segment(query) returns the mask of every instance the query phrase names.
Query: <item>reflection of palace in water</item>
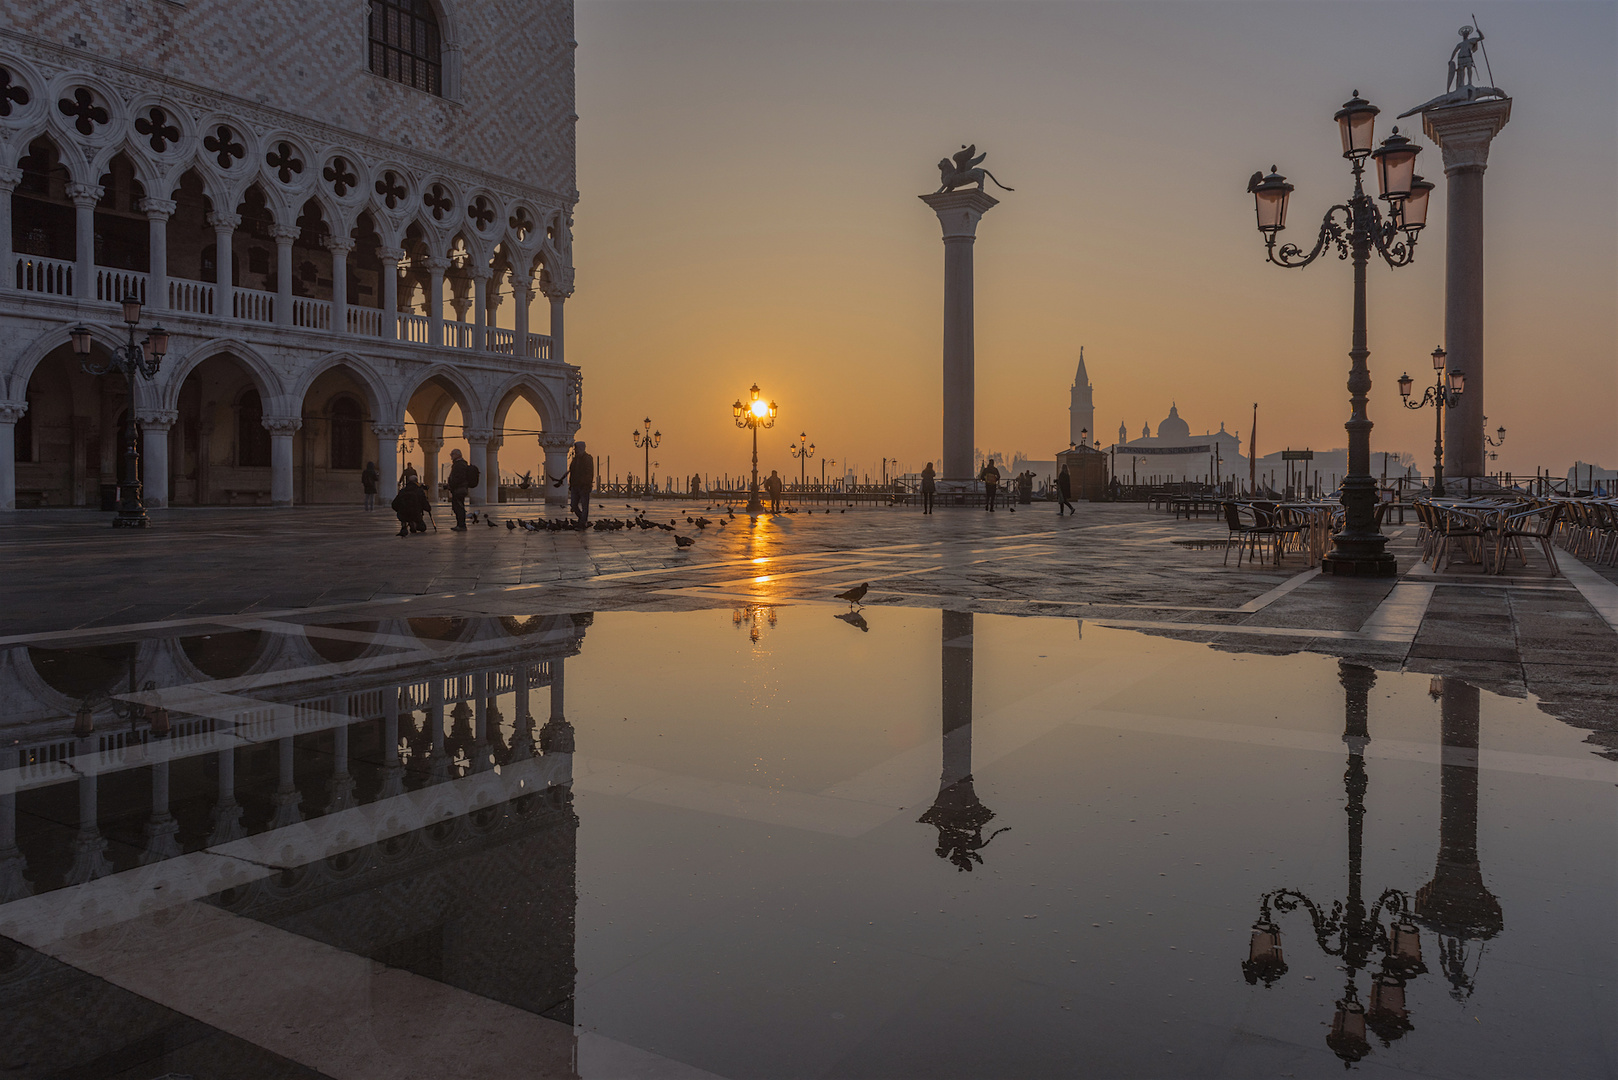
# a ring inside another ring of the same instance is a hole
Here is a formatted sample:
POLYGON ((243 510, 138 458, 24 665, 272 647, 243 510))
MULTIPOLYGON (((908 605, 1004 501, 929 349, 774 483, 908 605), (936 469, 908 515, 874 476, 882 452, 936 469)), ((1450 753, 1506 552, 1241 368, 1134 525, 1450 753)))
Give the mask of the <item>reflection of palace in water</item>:
MULTIPOLYGON (((26 928, 47 916, 75 929, 110 929, 150 905, 130 896, 131 911, 103 910, 116 874, 228 912, 569 1025, 573 1018, 576 825, 571 792, 573 733, 564 711, 564 660, 578 651, 591 617, 563 615, 518 620, 429 618, 311 627, 265 623, 266 628, 115 642, 82 649, 15 648, 0 654, 7 748, 0 772, 0 934, 26 939, 26 928), (548 716, 536 726, 531 698, 549 688, 548 716)), ((85 1007, 59 1002, 65 968, 34 953, 30 962, 0 966, 0 1010, 66 1068, 80 1051, 93 1055, 152 1036, 166 1010, 131 995, 98 1003, 120 1019, 86 1040, 78 1030, 85 1007)), ((547 1074, 573 1075, 571 1059, 535 1065, 547 1074)), ((571 1035, 561 1027, 558 1053, 571 1053, 571 1035)), ((105 984, 91 988, 103 998, 120 993, 105 984)))
POLYGON ((1471 995, 1483 944, 1504 929, 1501 906, 1484 884, 1477 849, 1478 754, 1480 690, 1476 687, 1450 678, 1434 678, 1432 694, 1441 701, 1442 758, 1439 854, 1433 880, 1410 894, 1398 888, 1385 888, 1367 910, 1362 869, 1364 823, 1369 779, 1363 752, 1370 741, 1367 697, 1377 678, 1374 669, 1341 661, 1340 680, 1345 692, 1346 794, 1348 895, 1326 907, 1301 891, 1283 887, 1262 897, 1259 917, 1253 926, 1248 959, 1241 966, 1248 983, 1272 987, 1288 970, 1282 946, 1281 917, 1302 907, 1308 912, 1317 946, 1328 955, 1340 958, 1346 980, 1325 1042, 1347 1064, 1371 1053, 1368 1030, 1387 1047, 1415 1027, 1406 1000, 1407 984, 1430 970, 1423 958, 1422 929, 1438 937, 1438 965, 1457 1001, 1471 995), (1358 976, 1374 965, 1367 1003, 1359 999, 1358 976))

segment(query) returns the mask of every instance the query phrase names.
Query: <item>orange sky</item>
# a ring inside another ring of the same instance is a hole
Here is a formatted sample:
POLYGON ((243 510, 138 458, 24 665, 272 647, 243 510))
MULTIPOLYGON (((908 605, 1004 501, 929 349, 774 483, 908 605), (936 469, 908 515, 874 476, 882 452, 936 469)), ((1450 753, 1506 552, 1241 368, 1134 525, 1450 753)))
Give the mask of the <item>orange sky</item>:
MULTIPOLYGON (((936 159, 974 141, 1012 192, 984 220, 977 245, 977 445, 1046 459, 1068 442, 1067 391, 1083 343, 1103 434, 1159 422, 1174 400, 1195 432, 1225 424, 1246 434, 1252 402, 1260 402, 1260 448, 1344 445, 1350 267, 1331 258, 1299 272, 1266 265, 1244 184, 1252 170, 1275 163, 1297 186, 1287 239, 1311 240, 1323 210, 1350 190, 1331 115, 1355 88, 1383 107, 1379 139, 1396 114, 1444 90, 1445 58, 1472 6, 1451 4, 639 2, 581 0, 578 7, 579 132, 578 293, 568 306, 568 358, 586 371, 585 439, 618 473, 641 468, 629 434, 647 414, 664 434, 659 472, 746 470, 748 437, 732 425, 729 404, 755 380, 782 405, 779 425, 761 438, 762 466, 797 473, 785 448, 804 429, 825 456, 876 474, 885 455, 914 468, 939 453, 942 246, 935 218, 915 197, 936 187, 936 159)), ((1514 96, 1513 120, 1495 142, 1486 181, 1488 425, 1509 428, 1498 468, 1563 472, 1574 459, 1618 462, 1618 124, 1614 4, 1553 3, 1479 6, 1496 82, 1514 96)), ((1414 266, 1397 272, 1373 263, 1370 285, 1373 448, 1431 456, 1432 415, 1399 408, 1396 377, 1430 372, 1427 355, 1442 339, 1444 191, 1438 152, 1425 140, 1418 170, 1441 182, 1414 266)))

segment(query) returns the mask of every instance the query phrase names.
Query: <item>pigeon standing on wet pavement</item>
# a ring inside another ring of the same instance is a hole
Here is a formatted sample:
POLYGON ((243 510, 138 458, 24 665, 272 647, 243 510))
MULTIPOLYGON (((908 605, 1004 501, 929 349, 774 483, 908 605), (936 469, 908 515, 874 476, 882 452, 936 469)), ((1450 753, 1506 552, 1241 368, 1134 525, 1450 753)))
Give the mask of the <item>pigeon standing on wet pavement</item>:
POLYGON ((836 595, 836 599, 842 599, 849 602, 852 610, 853 605, 860 604, 869 590, 869 583, 867 582, 836 595))
POLYGON ((695 543, 694 539, 676 534, 674 538, 678 549, 682 550, 691 546, 695 543))

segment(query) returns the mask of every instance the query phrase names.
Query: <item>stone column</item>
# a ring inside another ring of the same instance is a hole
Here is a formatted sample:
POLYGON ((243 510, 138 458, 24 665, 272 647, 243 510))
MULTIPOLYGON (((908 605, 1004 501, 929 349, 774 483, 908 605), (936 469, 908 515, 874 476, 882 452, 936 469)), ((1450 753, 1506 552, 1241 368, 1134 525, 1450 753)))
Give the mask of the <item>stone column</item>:
POLYGON ((489 714, 492 710, 489 689, 490 680, 487 671, 480 671, 473 674, 474 702, 474 715, 473 744, 469 756, 472 773, 486 772, 493 764, 489 746, 488 733, 489 714))
POLYGON ((93 774, 80 774, 78 785, 79 819, 77 831, 72 845, 74 854, 72 864, 64 876, 65 883, 69 885, 81 884, 112 873, 112 868, 105 856, 107 840, 99 833, 97 803, 97 776, 93 774))
POLYGON ((333 813, 355 806, 355 781, 349 770, 349 727, 346 722, 333 729, 334 743, 334 764, 332 776, 328 782, 328 801, 325 813, 333 813))
POLYGON ((274 323, 283 326, 291 326, 293 322, 292 313, 292 244, 301 233, 297 228, 283 225, 275 225, 272 232, 276 245, 277 271, 277 293, 274 309, 274 323))
MULTIPOLYGON (((15 510, 16 499, 15 476, 15 424, 26 413, 28 406, 25 401, 0 401, 0 510, 15 510)), ((10 199, 4 193, 0 193, 0 199, 10 199)))
POLYGON ((497 435, 489 439, 482 466, 484 485, 483 499, 487 505, 497 505, 499 501, 499 449, 503 442, 502 438, 497 435))
POLYGON ((278 507, 292 507, 294 495, 294 476, 293 436, 301 427, 301 417, 265 416, 262 420, 263 426, 271 433, 272 505, 278 507))
POLYGON ((168 507, 170 501, 169 432, 178 418, 177 410, 137 409, 135 414, 142 433, 142 467, 143 501, 148 508, 168 507))
POLYGON ((1445 480, 1485 476, 1484 445, 1483 229, 1483 180, 1490 143, 1510 118, 1512 99, 1504 98, 1429 109, 1422 114, 1425 133, 1440 147, 1447 181, 1446 234, 1445 346, 1450 369, 1465 372, 1466 388, 1458 403, 1445 414, 1445 480))
POLYGON ((233 296, 234 291, 233 274, 234 267, 233 250, 233 232, 241 223, 240 214, 213 212, 207 216, 208 224, 214 228, 216 240, 216 274, 214 315, 221 318, 232 318, 235 314, 233 296))
MULTIPOLYGON (((243 809, 237 802, 234 795, 235 767, 235 747, 224 747, 218 753, 217 771, 218 779, 218 797, 212 813, 213 826, 209 839, 210 846, 226 843, 242 837, 245 833, 241 823, 243 809)), ((226 734, 227 739, 235 737, 226 734)))
POLYGON ((400 248, 378 247, 377 254, 382 263, 381 280, 382 295, 381 308, 381 336, 388 340, 396 340, 399 336, 398 301, 398 264, 405 256, 405 251, 400 248))
POLYGON ((351 238, 334 236, 328 242, 327 246, 332 258, 331 332, 341 334, 348 334, 347 257, 354 247, 354 242, 351 238))
POLYGON ((430 680, 429 697, 423 720, 429 725, 428 777, 430 783, 440 783, 449 779, 449 761, 445 748, 444 678, 435 676, 430 680))
POLYGON ((984 861, 979 853, 994 837, 983 838, 983 829, 996 815, 982 804, 975 792, 972 770, 971 726, 973 703, 973 613, 943 611, 942 615, 941 696, 942 755, 939 790, 934 802, 917 821, 933 825, 938 831, 936 854, 965 871, 984 861))
POLYGON ((429 343, 435 346, 442 347, 444 343, 443 326, 443 294, 444 274, 451 264, 449 259, 437 256, 428 256, 424 261, 430 276, 430 284, 428 302, 429 332, 429 343))
POLYGON ((474 291, 473 306, 472 348, 476 351, 485 351, 487 347, 487 329, 489 325, 489 288, 492 272, 488 266, 478 263, 471 268, 474 291))
POLYGON ((436 503, 438 499, 439 455, 440 443, 438 439, 419 435, 417 441, 423 455, 423 467, 421 475, 421 482, 427 493, 429 500, 436 503))
POLYGON ((920 197, 937 215, 944 232, 944 455, 940 475, 943 480, 970 480, 972 476, 977 381, 972 314, 972 245, 977 237, 978 221, 1001 201, 982 191, 951 191, 920 197))
POLYGON ((385 690, 382 695, 383 701, 383 728, 381 749, 383 754, 382 777, 379 799, 391 798, 404 793, 403 768, 400 762, 399 751, 399 708, 402 691, 391 693, 385 690))
POLYGON ((169 777, 169 761, 154 761, 150 767, 151 779, 151 814, 145 828, 147 843, 139 861, 143 866, 178 856, 182 852, 176 838, 179 825, 170 812, 169 777))
POLYGON ((76 247, 74 295, 79 300, 96 300, 94 230, 94 210, 105 190, 97 184, 68 183, 64 191, 75 207, 76 247))
POLYGON ((167 225, 178 204, 173 200, 167 199, 144 198, 139 203, 139 208, 147 215, 149 230, 149 263, 146 305, 155 311, 165 310, 169 308, 166 247, 167 225))
POLYGON ((552 339, 550 359, 559 363, 565 362, 564 335, 564 303, 574 292, 571 280, 571 267, 566 272, 553 277, 547 273, 542 281, 542 288, 549 302, 550 318, 549 335, 552 339))
MULTIPOLYGON (((27 861, 16 844, 15 821, 15 789, 0 792, 0 904, 6 904, 33 894, 33 888, 24 875, 27 861)), ((20 764, 20 752, 8 750, 4 756, 9 768, 20 764)), ((0 199, 6 196, 0 191, 0 199)))
POLYGON ((404 425, 386 424, 373 424, 372 429, 378 440, 378 446, 379 496, 385 507, 394 497, 398 487, 398 443, 405 430, 404 425))
POLYGON ((532 281, 529 277, 512 272, 510 279, 513 293, 515 338, 514 355, 519 358, 530 358, 527 341, 530 330, 530 307, 532 296, 532 281))
POLYGON ((273 811, 270 823, 270 828, 280 828, 301 822, 303 818, 300 808, 302 797, 295 783, 294 760, 294 740, 290 735, 278 739, 278 785, 272 796, 273 811))
MULTIPOLYGON (((491 431, 476 429, 465 429, 462 434, 469 446, 468 464, 477 464, 482 475, 485 471, 485 465, 487 458, 487 448, 492 435, 491 431)), ((486 504, 486 486, 468 489, 468 505, 479 506, 486 504)))
POLYGON ((567 456, 574 440, 571 434, 542 434, 537 438, 544 454, 542 482, 545 502, 550 505, 568 506, 570 501, 566 475, 568 462, 567 456), (559 487, 553 481, 557 479, 563 480, 559 487))
POLYGON ((0 166, 0 289, 14 289, 16 285, 16 273, 15 254, 12 248, 12 201, 11 194, 20 182, 22 175, 20 168, 13 166, 0 166))

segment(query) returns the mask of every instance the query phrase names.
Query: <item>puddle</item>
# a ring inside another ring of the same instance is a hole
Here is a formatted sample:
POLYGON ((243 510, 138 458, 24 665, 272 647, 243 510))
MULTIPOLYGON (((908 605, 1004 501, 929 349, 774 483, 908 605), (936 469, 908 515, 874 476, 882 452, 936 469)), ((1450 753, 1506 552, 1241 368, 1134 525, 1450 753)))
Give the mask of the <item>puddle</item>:
POLYGON ((1614 1070, 1618 768, 1531 702, 1497 696, 1457 680, 1375 670, 1315 655, 1250 656, 1073 621, 901 609, 744 605, 729 611, 381 620, 314 626, 272 621, 159 637, 0 652, 0 936, 0 1003, 17 1075, 54 1075, 116 1059, 151 1073, 239 1074, 830 1077, 1324 1075, 1349 1067, 1427 1075, 1608 1075, 1614 1070))

